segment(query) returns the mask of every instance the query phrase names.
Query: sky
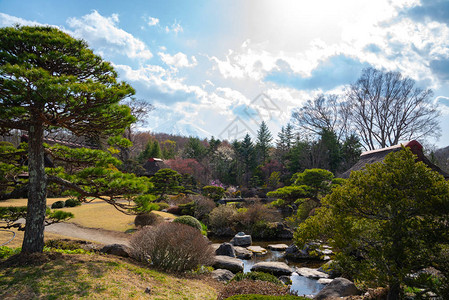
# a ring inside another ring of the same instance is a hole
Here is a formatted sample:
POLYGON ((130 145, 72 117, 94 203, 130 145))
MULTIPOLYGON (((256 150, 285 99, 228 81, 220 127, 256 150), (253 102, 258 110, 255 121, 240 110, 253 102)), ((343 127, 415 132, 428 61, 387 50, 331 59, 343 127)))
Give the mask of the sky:
POLYGON ((141 0, 120 1, 0 0, 0 26, 25 25, 51 25, 87 42, 94 52, 113 64, 120 78, 133 86, 136 91, 135 97, 153 104, 156 109, 148 114, 143 130, 147 130, 232 140, 242 138, 247 132, 254 136, 262 120, 267 123, 274 137, 291 119, 292 110, 299 107, 319 94, 343 94, 347 86, 357 80, 364 68, 373 67, 387 71, 397 71, 415 80, 417 86, 434 90, 433 100, 440 106, 442 134, 439 140, 429 142, 439 147, 449 146, 449 44, 449 0, 443 0, 296 0, 159 1, 141 0))

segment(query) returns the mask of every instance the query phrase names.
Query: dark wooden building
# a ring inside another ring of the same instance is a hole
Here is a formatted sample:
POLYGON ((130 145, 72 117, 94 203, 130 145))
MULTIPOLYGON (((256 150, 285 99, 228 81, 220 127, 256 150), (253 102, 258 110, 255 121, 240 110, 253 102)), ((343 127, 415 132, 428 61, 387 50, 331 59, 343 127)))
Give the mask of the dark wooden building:
POLYGON ((360 170, 364 168, 366 164, 371 164, 377 162, 382 162, 387 154, 401 150, 403 146, 411 149, 412 153, 417 156, 417 161, 421 161, 427 165, 428 167, 444 176, 445 180, 449 180, 449 174, 444 171, 440 168, 434 164, 425 156, 423 152, 423 148, 421 144, 415 140, 413 140, 408 142, 393 146, 376 150, 367 151, 362 153, 358 162, 352 167, 341 175, 340 177, 345 178, 349 178, 351 172, 360 170))

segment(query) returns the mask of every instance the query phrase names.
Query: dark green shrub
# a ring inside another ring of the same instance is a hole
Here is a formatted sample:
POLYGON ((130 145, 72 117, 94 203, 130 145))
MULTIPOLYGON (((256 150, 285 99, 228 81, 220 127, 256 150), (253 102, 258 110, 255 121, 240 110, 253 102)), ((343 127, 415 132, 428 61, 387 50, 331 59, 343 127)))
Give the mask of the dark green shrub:
POLYGON ((147 226, 155 225, 160 223, 163 222, 163 218, 160 216, 154 213, 150 212, 151 213, 144 213, 138 214, 135 218, 134 223, 136 227, 140 227, 147 226))
POLYGON ((277 285, 284 285, 282 281, 281 281, 275 276, 271 274, 262 272, 254 272, 242 273, 240 272, 235 275, 236 276, 230 280, 233 281, 241 281, 245 279, 265 281, 273 283, 277 285))
POLYGON ((213 262, 214 256, 214 251, 207 241, 197 229, 178 223, 162 223, 153 228, 145 227, 134 234, 130 242, 132 249, 132 256, 140 261, 151 262, 153 266, 168 271, 174 271, 179 272, 187 270, 192 270, 201 265, 209 265, 213 262))
POLYGON ((201 231, 202 229, 201 223, 195 218, 191 216, 185 215, 178 217, 177 218, 173 220, 173 222, 187 225, 197 229, 201 231))
POLYGON ((195 212, 195 205, 194 201, 191 201, 191 202, 184 204, 179 204, 178 207, 180 208, 181 214, 182 215, 186 215, 193 216, 195 212))
POLYGON ((170 205, 164 202, 156 202, 158 203, 154 203, 156 204, 160 207, 159 208, 158 210, 160 211, 166 209, 167 209, 171 206, 170 205))
POLYGON ((53 209, 60 208, 64 208, 65 204, 65 202, 63 201, 57 201, 55 202, 51 205, 52 210, 53 209))
POLYGON ((225 194, 225 192, 224 188, 218 186, 214 186, 208 185, 210 186, 204 186, 203 189, 203 195, 212 199, 216 201, 222 199, 225 194))
POLYGON ((82 202, 77 199, 70 198, 65 201, 65 207, 73 207, 80 206, 82 202))

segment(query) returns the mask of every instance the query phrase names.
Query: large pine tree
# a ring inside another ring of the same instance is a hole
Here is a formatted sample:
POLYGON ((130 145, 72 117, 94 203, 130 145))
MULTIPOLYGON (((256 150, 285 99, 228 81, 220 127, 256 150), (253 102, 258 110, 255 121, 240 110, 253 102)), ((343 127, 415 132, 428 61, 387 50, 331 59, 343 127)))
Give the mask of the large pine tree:
POLYGON ((23 252, 42 252, 44 244, 43 238, 47 188, 47 178, 44 167, 44 157, 43 138, 46 131, 62 128, 80 136, 96 137, 123 130, 133 121, 129 107, 117 104, 123 99, 133 94, 134 90, 127 83, 117 82, 117 74, 111 65, 92 52, 84 41, 78 40, 53 27, 15 27, 0 28, 1 41, 0 46, 0 134, 8 133, 15 128, 27 132, 29 136, 28 164, 29 174, 29 187, 28 206, 25 233, 22 249, 23 252))

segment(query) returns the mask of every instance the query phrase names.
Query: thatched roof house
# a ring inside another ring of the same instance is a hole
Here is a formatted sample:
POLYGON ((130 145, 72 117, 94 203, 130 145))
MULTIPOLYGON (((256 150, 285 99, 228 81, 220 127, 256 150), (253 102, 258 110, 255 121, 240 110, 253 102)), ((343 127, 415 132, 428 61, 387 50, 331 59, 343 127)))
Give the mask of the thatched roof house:
POLYGON ((423 153, 423 148, 421 144, 415 140, 413 140, 408 142, 385 148, 363 152, 360 157, 360 160, 352 167, 341 175, 340 177, 345 178, 349 178, 351 171, 357 171, 363 169, 365 165, 383 161, 386 155, 392 152, 400 151, 402 148, 402 146, 410 148, 413 154, 417 155, 417 161, 421 161, 425 163, 428 167, 444 176, 447 181, 449 178, 449 174, 444 171, 437 166, 432 163, 423 153))
POLYGON ((168 168, 168 166, 164 163, 162 159, 158 158, 149 158, 142 167, 146 170, 145 171, 142 175, 145 176, 150 177, 154 175, 157 171, 164 168, 168 168))

